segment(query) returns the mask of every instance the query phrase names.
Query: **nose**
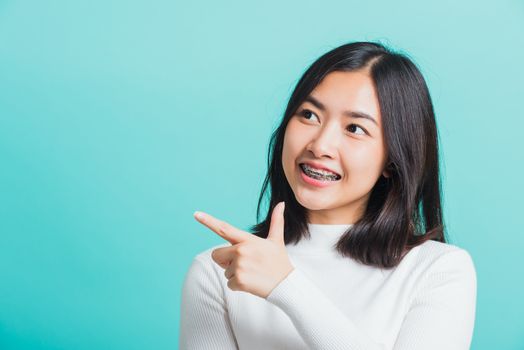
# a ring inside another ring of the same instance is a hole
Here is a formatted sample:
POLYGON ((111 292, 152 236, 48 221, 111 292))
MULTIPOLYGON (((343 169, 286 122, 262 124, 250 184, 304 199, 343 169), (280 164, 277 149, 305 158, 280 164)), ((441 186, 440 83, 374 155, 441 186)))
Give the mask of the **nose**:
POLYGON ((327 124, 321 128, 312 140, 308 144, 306 148, 309 151, 317 158, 327 157, 331 158, 335 158, 337 148, 340 141, 340 131, 335 123, 327 124))

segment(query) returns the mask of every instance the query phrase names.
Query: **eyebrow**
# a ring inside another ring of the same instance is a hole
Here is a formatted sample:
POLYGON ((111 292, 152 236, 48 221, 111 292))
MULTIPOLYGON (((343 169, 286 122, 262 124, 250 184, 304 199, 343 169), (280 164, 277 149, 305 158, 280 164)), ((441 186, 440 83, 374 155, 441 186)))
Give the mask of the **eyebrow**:
MULTIPOLYGON (((343 115, 354 118, 362 118, 370 120, 378 126, 378 124, 374 118, 367 114, 363 112, 357 111, 353 111, 349 110, 343 112, 343 115)), ((326 109, 325 105, 311 95, 310 95, 305 98, 304 102, 309 102, 322 111, 326 111, 326 109)))

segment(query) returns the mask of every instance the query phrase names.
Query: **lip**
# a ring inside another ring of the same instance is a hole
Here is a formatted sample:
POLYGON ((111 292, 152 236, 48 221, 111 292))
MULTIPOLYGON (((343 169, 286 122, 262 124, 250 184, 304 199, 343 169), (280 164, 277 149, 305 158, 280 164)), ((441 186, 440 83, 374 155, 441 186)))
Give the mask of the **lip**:
POLYGON ((298 168, 302 181, 306 183, 307 184, 317 187, 321 187, 321 188, 333 185, 340 181, 341 180, 331 181, 327 181, 317 180, 310 177, 306 175, 300 166, 298 168))
POLYGON ((302 164, 306 164, 310 166, 315 168, 320 169, 326 170, 334 173, 340 176, 341 176, 339 173, 321 164, 310 161, 307 161, 303 162, 299 162, 299 167, 301 163, 302 164))

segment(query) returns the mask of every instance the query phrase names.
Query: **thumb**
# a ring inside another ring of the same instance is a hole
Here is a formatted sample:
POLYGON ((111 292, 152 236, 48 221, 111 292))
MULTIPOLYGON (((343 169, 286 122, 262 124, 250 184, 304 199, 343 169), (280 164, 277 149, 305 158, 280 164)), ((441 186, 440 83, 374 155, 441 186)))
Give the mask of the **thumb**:
POLYGON ((285 202, 279 202, 274 208, 272 212, 269 232, 267 238, 268 239, 280 244, 285 245, 284 238, 284 218, 285 202))

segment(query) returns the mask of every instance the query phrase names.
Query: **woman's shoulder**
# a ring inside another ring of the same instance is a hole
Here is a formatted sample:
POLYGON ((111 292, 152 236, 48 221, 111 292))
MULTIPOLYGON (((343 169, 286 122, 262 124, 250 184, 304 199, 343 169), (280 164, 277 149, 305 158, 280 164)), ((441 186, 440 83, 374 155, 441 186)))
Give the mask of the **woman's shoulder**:
POLYGON ((413 249, 418 249, 412 270, 418 272, 414 274, 416 282, 412 296, 415 303, 427 303, 431 301, 438 308, 444 307, 451 309, 462 307, 469 304, 469 310, 474 310, 477 290, 477 275, 475 266, 472 257, 469 252, 465 249, 452 244, 435 241, 427 241, 413 249))
POLYGON ((217 245, 204 250, 196 254, 193 258, 186 273, 184 289, 193 290, 198 288, 203 289, 213 289, 212 285, 216 287, 220 284, 223 274, 220 269, 221 269, 212 259, 211 254, 214 249, 230 245, 228 242, 223 244, 217 245))
POLYGON ((446 255, 450 254, 469 255, 469 252, 464 248, 458 246, 454 244, 432 240, 429 240, 412 249, 419 249, 419 255, 422 255, 426 257, 430 256, 436 258, 446 255))
POLYGON ((473 259, 470 253, 466 249, 453 244, 432 240, 428 240, 422 244, 412 249, 416 251, 415 265, 421 266, 426 270, 435 270, 448 271, 448 272, 460 270, 475 274, 475 269, 473 259))

